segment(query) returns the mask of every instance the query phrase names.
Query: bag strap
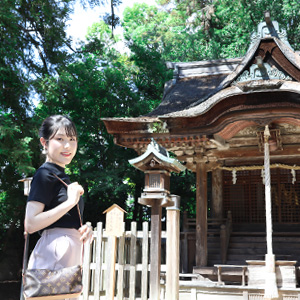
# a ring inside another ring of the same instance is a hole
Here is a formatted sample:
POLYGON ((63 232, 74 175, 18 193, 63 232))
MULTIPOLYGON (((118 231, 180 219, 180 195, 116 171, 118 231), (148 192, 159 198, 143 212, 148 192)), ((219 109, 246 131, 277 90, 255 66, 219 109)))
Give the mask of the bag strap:
MULTIPOLYGON (((26 229, 25 225, 25 221, 24 224, 24 250, 23 255, 22 272, 22 276, 24 275, 26 268, 27 270, 28 262, 28 258, 29 240, 29 234, 26 229)), ((81 228, 83 225, 81 215, 78 203, 77 204, 77 209, 80 221, 81 228)), ((67 187, 68 187, 68 184, 64 182, 61 178, 59 178, 56 174, 52 173, 53 175, 67 187)))
MULTIPOLYGON (((22 276, 24 275, 26 268, 27 270, 28 262, 28 257, 29 241, 29 235, 27 231, 25 229, 24 234, 24 250, 23 255, 22 272, 22 276)), ((23 285, 22 286, 23 288, 23 285)))
MULTIPOLYGON (((78 203, 77 204, 77 209, 80 221, 81 226, 83 226, 81 215, 78 203)), ((67 187, 68 187, 68 184, 64 182, 61 178, 56 175, 57 174, 52 173, 55 177, 67 187)))
MULTIPOLYGON (((77 202, 77 209, 80 221, 81 228, 83 225, 81 215, 79 205, 77 202)), ((64 182, 61 178, 56 175, 57 174, 52 173, 57 179, 67 187, 68 187, 68 184, 64 182)), ((83 263, 84 253, 84 247, 82 247, 82 261, 83 263)))

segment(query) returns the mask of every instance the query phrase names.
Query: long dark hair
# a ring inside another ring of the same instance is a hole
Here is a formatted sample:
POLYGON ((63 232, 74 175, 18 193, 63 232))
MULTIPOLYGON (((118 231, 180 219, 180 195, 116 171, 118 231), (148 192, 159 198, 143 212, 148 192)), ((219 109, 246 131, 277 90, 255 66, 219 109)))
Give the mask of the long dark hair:
POLYGON ((72 120, 69 117, 61 115, 53 115, 48 117, 43 121, 43 122, 39 130, 39 136, 44 138, 47 142, 48 141, 53 138, 59 129, 59 128, 63 127, 65 130, 66 134, 69 138, 73 136, 77 138, 77 132, 76 127, 72 120))

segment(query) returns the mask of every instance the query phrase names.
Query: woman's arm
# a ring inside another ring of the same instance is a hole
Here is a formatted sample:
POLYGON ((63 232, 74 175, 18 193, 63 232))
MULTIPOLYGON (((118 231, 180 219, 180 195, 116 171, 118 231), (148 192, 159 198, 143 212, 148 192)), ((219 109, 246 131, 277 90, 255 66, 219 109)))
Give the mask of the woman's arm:
POLYGON ((43 211, 45 206, 43 203, 36 201, 29 201, 27 204, 25 219, 25 230, 31 234, 37 231, 45 228, 49 226, 58 220, 63 216, 79 202, 80 196, 84 193, 83 188, 79 184, 75 182, 68 186, 68 199, 64 202, 52 209, 47 211, 43 211))

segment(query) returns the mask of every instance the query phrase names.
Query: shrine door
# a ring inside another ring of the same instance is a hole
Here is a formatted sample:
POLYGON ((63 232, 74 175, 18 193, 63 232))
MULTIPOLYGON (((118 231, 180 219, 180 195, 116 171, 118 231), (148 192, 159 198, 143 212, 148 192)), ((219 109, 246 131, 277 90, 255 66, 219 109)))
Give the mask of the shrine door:
MULTIPOLYGON (((236 184, 233 183, 233 174, 229 171, 223 171, 223 184, 224 216, 230 210, 232 214, 233 223, 265 223, 265 187, 263 183, 262 170, 236 171, 236 184)), ((271 190, 272 212, 272 217, 273 223, 300 223, 300 171, 292 171, 288 169, 275 168, 271 170, 271 190)))

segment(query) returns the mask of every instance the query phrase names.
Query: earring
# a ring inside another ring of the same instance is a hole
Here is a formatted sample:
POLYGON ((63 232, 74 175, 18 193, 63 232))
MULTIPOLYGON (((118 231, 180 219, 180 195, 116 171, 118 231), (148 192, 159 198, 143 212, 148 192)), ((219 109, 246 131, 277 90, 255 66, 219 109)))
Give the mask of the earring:
POLYGON ((47 155, 48 152, 46 148, 45 147, 44 145, 42 152, 42 154, 47 155))

